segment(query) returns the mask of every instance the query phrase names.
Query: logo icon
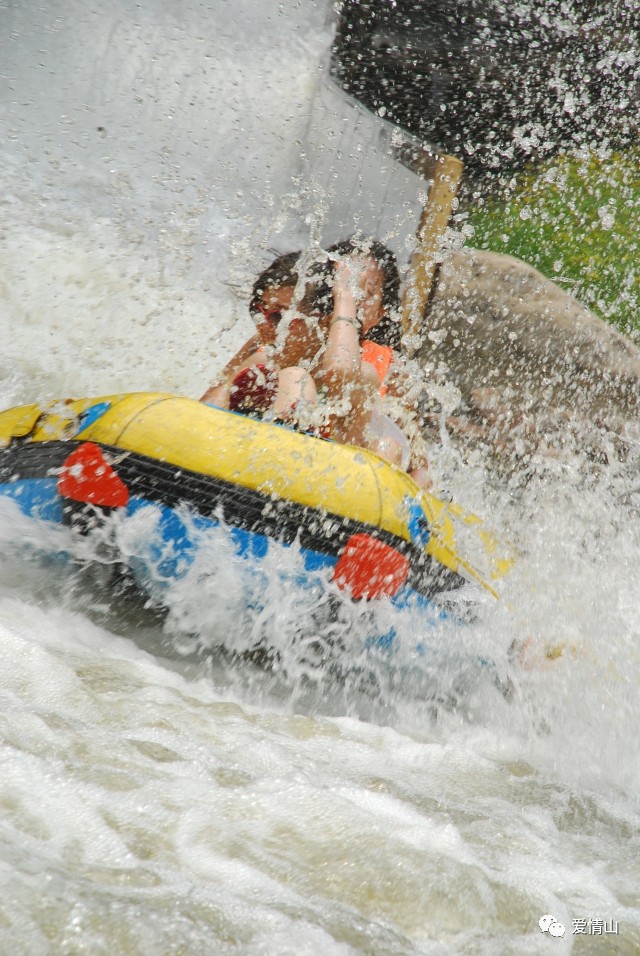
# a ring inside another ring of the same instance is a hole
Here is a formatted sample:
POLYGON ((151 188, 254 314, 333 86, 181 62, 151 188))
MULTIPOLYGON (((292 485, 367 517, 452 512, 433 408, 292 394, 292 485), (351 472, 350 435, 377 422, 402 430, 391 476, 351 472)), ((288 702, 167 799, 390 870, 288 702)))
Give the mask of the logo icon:
POLYGON ((562 937, 565 933, 565 929, 564 925, 557 921, 553 915, 548 914, 542 916, 539 921, 539 926, 542 932, 554 937, 562 937))

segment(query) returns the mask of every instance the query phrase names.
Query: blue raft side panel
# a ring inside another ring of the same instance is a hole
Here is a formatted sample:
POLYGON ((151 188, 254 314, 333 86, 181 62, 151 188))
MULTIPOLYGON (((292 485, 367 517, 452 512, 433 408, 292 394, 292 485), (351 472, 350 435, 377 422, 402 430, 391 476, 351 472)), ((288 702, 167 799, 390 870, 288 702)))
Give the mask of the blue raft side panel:
MULTIPOLYGON (((186 575, 196 556, 199 536, 209 530, 220 526, 219 520, 194 514, 183 517, 172 509, 144 498, 133 496, 123 510, 127 516, 133 516, 148 508, 153 509, 156 520, 144 554, 128 556, 126 563, 137 582, 146 591, 159 592, 186 575)), ((15 501, 26 516, 60 525, 64 524, 63 501, 57 490, 57 477, 26 479, 0 485, 0 494, 15 501)), ((257 564, 268 555, 270 540, 266 535, 228 526, 227 530, 237 556, 257 564)), ((336 566, 336 557, 300 547, 305 571, 288 578, 301 588, 310 587, 317 581, 317 574, 336 566), (307 579, 306 574, 312 575, 315 580, 307 579)), ((446 614, 438 613, 432 601, 405 584, 390 602, 398 609, 410 607, 429 611, 430 616, 446 618, 446 614)), ((392 629, 384 634, 373 636, 367 645, 389 650, 396 636, 392 629)))
POLYGON ((63 523, 63 511, 62 500, 57 490, 57 477, 40 479, 26 479, 0 484, 0 492, 3 496, 13 500, 17 503, 24 514, 30 517, 60 524, 63 523))
MULTIPOLYGON (((149 536, 142 544, 141 553, 124 557, 123 561, 139 587, 154 601, 160 602, 173 581, 178 581, 187 574, 198 554, 198 538, 210 530, 220 527, 220 521, 186 511, 182 513, 142 497, 133 496, 122 511, 129 518, 148 509, 154 514, 149 536)), ((0 484, 0 495, 12 499, 26 516, 61 526, 65 524, 64 503, 57 489, 57 476, 28 479, 0 484)), ((405 584, 389 603, 397 610, 407 609, 420 612, 420 634, 415 635, 414 651, 420 660, 431 660, 434 648, 424 641, 438 621, 452 620, 452 614, 405 584)), ((329 580, 337 557, 299 547, 304 570, 292 573, 283 572, 283 581, 301 589, 310 589, 329 580)), ((262 560, 268 555, 271 541, 266 535, 228 526, 226 532, 236 555, 247 561, 247 569, 260 575, 262 560)), ((397 646, 397 632, 393 626, 378 630, 374 626, 363 646, 373 652, 393 656, 397 646)), ((475 670, 493 675, 496 667, 491 661, 475 657, 473 664, 475 670)), ((70 557, 67 552, 61 551, 56 557, 70 557)), ((251 602, 250 609, 261 610, 251 602)), ((499 686, 498 677, 494 675, 493 680, 499 686)))
MULTIPOLYGON (((144 508, 153 508, 157 518, 156 531, 161 539, 150 542, 147 557, 155 572, 156 580, 163 579, 167 581, 183 577, 194 560, 197 547, 197 536, 208 529, 219 527, 217 519, 191 514, 186 522, 175 510, 144 498, 132 496, 123 511, 129 516, 133 516, 144 508)), ((63 503, 57 488, 57 478, 28 479, 0 484, 0 494, 15 501, 27 517, 64 524, 63 503)), ((228 531, 238 557, 259 561, 267 555, 269 548, 269 538, 265 535, 239 528, 228 527, 228 531)), ((335 556, 300 548, 306 571, 315 572, 336 566, 335 556)), ((400 604, 406 604, 409 593, 418 596, 412 588, 403 588, 397 595, 400 604)))

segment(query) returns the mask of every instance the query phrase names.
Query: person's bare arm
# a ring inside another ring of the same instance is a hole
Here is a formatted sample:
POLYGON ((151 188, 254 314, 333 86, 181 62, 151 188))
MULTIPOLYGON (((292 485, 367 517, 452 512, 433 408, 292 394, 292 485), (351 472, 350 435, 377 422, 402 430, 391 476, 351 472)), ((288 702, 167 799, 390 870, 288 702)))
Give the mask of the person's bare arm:
POLYGON ((330 398, 336 401, 347 400, 348 411, 330 416, 332 434, 337 442, 364 445, 366 429, 371 413, 371 400, 375 392, 375 383, 363 372, 360 343, 360 322, 358 316, 358 303, 363 295, 363 275, 350 263, 336 262, 333 292, 334 308, 320 368, 314 377, 330 398))

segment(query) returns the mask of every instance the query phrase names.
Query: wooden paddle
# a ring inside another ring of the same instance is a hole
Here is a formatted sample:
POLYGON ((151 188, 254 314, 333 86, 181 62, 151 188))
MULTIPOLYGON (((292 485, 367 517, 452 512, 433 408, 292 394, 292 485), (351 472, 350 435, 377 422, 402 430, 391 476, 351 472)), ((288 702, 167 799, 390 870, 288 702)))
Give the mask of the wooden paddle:
POLYGON ((425 149, 416 156, 415 149, 411 156, 411 168, 430 183, 417 232, 417 245, 413 254, 402 304, 403 348, 408 355, 414 355, 422 341, 422 326, 429 302, 436 285, 440 254, 446 229, 454 208, 456 195, 463 172, 463 163, 455 157, 447 154, 432 154, 425 149))

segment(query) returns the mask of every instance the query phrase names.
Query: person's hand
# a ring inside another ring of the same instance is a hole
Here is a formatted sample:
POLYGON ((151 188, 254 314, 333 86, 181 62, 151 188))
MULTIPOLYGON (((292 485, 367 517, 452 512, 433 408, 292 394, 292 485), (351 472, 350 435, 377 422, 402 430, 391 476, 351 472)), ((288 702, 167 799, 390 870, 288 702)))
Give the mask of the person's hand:
POLYGON ((376 294, 379 274, 379 267, 378 263, 370 259, 365 259, 363 262, 361 259, 361 266, 358 283, 366 300, 376 294))
POLYGON ((334 260, 334 284, 333 289, 334 297, 345 299, 352 299, 358 304, 365 297, 366 293, 367 270, 364 262, 359 258, 354 256, 334 260))

